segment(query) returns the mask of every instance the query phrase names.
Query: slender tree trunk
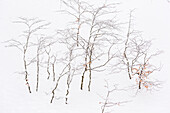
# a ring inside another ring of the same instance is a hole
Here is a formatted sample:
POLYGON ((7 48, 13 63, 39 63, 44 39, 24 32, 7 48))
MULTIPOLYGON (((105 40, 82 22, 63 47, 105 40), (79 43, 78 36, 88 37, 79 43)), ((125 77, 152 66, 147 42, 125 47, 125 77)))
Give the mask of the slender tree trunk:
POLYGON ((82 76, 81 83, 81 88, 79 89, 83 90, 83 85, 85 73, 87 71, 86 67, 85 69, 82 76))
POLYGON ((50 101, 50 103, 52 103, 55 96, 55 91, 57 88, 60 80, 63 75, 61 76, 57 79, 57 80, 55 88, 52 90, 52 97, 50 101))
POLYGON ((25 79, 27 87, 28 87, 29 93, 31 93, 31 89, 28 81, 28 77, 27 64, 25 56, 25 50, 24 52, 24 58, 23 56, 24 63, 25 75, 25 79))
POLYGON ((46 78, 49 79, 50 77, 50 73, 49 69, 50 63, 50 57, 48 57, 47 68, 48 77, 46 78))
POLYGON ((88 91, 90 91, 91 84, 91 80, 92 72, 91 68, 92 56, 92 48, 91 48, 89 60, 90 60, 89 63, 89 78, 88 91))
POLYGON ((70 86, 70 83, 67 83, 67 92, 66 93, 65 104, 68 104, 68 98, 70 86))
POLYGON ((141 89, 141 79, 139 82, 139 89, 141 89))
POLYGON ((55 64, 53 62, 52 66, 53 70, 53 81, 55 81, 55 64))
MULTIPOLYGON (((91 89, 91 74, 92 76, 91 72, 91 68, 89 71, 89 78, 88 91, 92 90, 91 89)), ((90 67, 89 66, 89 68, 90 68, 90 67)))
POLYGON ((77 34, 76 38, 77 37, 76 41, 77 39, 77 48, 79 45, 79 34, 80 26, 79 24, 77 31, 78 29, 77 34))
POLYGON ((126 66, 127 64, 129 78, 131 79, 130 65, 126 52, 126 51, 128 47, 128 43, 131 31, 131 13, 133 12, 130 12, 130 14, 128 26, 127 38, 125 44, 124 56, 126 60, 126 64, 127 62, 126 66))
POLYGON ((143 66, 139 75, 139 89, 141 89, 142 77, 141 77, 143 73, 143 68, 144 70, 143 66))
POLYGON ((36 87, 36 91, 38 91, 39 81, 39 53, 37 53, 37 82, 36 87))
MULTIPOLYGON (((83 90, 84 76, 85 76, 85 73, 87 71, 87 55, 86 55, 86 58, 85 58, 85 64, 84 65, 85 65, 85 69, 84 69, 84 72, 83 72, 82 79, 81 79, 81 88, 80 89, 83 90)), ((87 54, 87 53, 86 53, 87 54)))

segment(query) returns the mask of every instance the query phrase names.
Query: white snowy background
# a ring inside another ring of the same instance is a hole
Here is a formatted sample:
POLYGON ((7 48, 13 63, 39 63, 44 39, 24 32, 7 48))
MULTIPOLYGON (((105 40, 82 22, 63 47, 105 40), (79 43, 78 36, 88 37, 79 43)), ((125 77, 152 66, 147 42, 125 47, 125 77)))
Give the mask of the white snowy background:
MULTIPOLYGON (((158 91, 151 93, 141 93, 135 97, 128 99, 132 101, 121 106, 113 107, 114 113, 161 113, 170 113, 170 74, 169 76, 170 70, 170 4, 165 0, 116 0, 121 3, 120 8, 125 13, 125 17, 122 16, 122 20, 127 17, 128 13, 131 9, 136 9, 134 15, 136 28, 144 32, 144 36, 151 39, 154 39, 153 43, 153 47, 165 51, 154 62, 160 62, 163 66, 161 71, 157 73, 156 77, 163 82, 162 88, 158 91)), ((95 91, 90 93, 87 91, 79 91, 73 90, 74 94, 72 92, 70 100, 70 104, 66 105, 62 102, 50 104, 49 100, 51 96, 45 92, 41 91, 38 93, 34 92, 31 94, 29 94, 24 84, 23 76, 15 73, 16 71, 21 70, 22 62, 20 59, 22 58, 18 51, 14 48, 5 48, 3 42, 0 45, 0 113, 100 113, 101 111, 99 102, 101 101, 100 97, 96 95, 95 91)), ((70 20, 55 12, 62 7, 62 5, 59 0, 0 0, 0 42, 13 38, 17 38, 23 28, 11 22, 15 21, 19 17, 30 17, 28 18, 36 17, 52 22, 51 29, 65 26, 64 24, 70 20)), ((100 4, 101 0, 88 0, 86 1, 95 4, 100 4)))

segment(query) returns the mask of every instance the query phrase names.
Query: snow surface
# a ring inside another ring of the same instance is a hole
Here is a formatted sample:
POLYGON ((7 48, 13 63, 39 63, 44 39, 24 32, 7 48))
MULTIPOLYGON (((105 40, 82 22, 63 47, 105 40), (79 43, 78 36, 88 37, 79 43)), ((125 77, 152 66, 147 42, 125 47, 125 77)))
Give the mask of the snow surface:
MULTIPOLYGON (((29 94, 24 84, 24 80, 23 76, 14 72, 22 70, 21 66, 22 66, 21 56, 15 48, 5 48, 3 42, 0 45, 0 98, 0 113, 101 113, 101 104, 98 104, 103 101, 99 95, 105 96, 105 89, 100 87, 105 83, 100 77, 96 78, 96 83, 92 83, 95 88, 92 92, 88 92, 86 87, 82 92, 78 89, 79 87, 75 85, 70 95, 69 104, 65 106, 63 97, 59 100, 55 99, 53 104, 50 104, 51 93, 50 90, 51 87, 48 87, 48 81, 43 84, 40 83, 40 87, 42 86, 48 90, 45 91, 40 89, 38 93, 34 90, 32 94, 29 94)), ((126 15, 130 9, 137 9, 135 16, 137 28, 144 32, 144 34, 149 38, 155 38, 154 44, 153 44, 155 48, 163 50, 164 52, 161 56, 154 60, 157 62, 161 61, 163 65, 161 72, 157 73, 158 79, 164 82, 163 87, 159 91, 151 93, 142 93, 134 97, 128 95, 122 94, 118 94, 112 99, 115 100, 120 96, 121 99, 129 100, 129 102, 120 106, 116 106, 112 107, 114 113, 158 113, 162 112, 165 113, 169 113, 170 101, 170 75, 169 77, 170 69, 170 50, 170 30, 170 4, 165 0, 121 0, 122 5, 119 7, 124 10, 126 15)), ((55 12, 60 6, 60 2, 56 0, 0 0, 0 42, 13 38, 16 38, 22 29, 18 26, 13 24, 12 21, 16 20, 17 17, 37 17, 52 21, 55 25, 51 27, 62 26, 64 25, 60 25, 69 19, 62 17, 58 16, 55 12)), ((99 2, 95 0, 91 2, 98 4, 99 2)), ((32 85, 36 84, 33 81, 32 85)))

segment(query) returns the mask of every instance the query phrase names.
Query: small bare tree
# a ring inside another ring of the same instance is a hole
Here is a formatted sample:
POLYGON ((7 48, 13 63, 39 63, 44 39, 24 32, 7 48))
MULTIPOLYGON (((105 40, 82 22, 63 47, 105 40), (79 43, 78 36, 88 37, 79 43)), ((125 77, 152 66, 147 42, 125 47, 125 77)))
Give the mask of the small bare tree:
POLYGON ((69 60, 67 61, 69 61, 68 65, 68 69, 67 80, 67 88, 65 100, 65 104, 68 104, 68 96, 70 92, 69 89, 70 91, 70 85, 73 79, 73 77, 75 73, 76 69, 73 68, 72 64, 71 64, 74 59, 73 53, 74 47, 74 46, 70 48, 68 48, 69 50, 69 60))
POLYGON ((42 64, 42 60, 41 62, 40 56, 44 54, 45 52, 44 47, 45 49, 46 44, 45 46, 47 38, 46 37, 42 35, 41 37, 40 35, 40 39, 38 36, 37 41, 37 43, 33 43, 31 44, 37 47, 36 54, 36 66, 37 70, 36 74, 37 76, 36 91, 38 91, 39 83, 39 77, 40 71, 40 67, 42 64))
POLYGON ((53 81, 55 81, 55 69, 56 55, 53 54, 53 49, 54 49, 53 45, 57 43, 56 42, 52 37, 48 37, 46 41, 44 46, 44 50, 47 56, 47 60, 45 61, 46 67, 45 65, 48 76, 47 79, 49 79, 51 74, 51 73, 53 73, 53 81), (52 72, 51 72, 50 73, 50 68, 52 65, 52 72))
MULTIPOLYGON (((131 101, 127 101, 115 102, 111 101, 112 96, 110 95, 114 92, 119 91, 127 91, 124 89, 118 89, 116 84, 115 86, 114 84, 114 88, 112 88, 110 87, 108 82, 105 80, 106 84, 105 87, 107 90, 107 92, 106 97, 100 96, 104 101, 105 102, 99 102, 99 104, 103 105, 101 107, 102 111, 100 112, 105 113, 106 109, 106 108, 110 108, 117 105, 119 106, 126 103, 130 102, 131 101)), ((107 113, 109 113, 108 111, 107 113)))

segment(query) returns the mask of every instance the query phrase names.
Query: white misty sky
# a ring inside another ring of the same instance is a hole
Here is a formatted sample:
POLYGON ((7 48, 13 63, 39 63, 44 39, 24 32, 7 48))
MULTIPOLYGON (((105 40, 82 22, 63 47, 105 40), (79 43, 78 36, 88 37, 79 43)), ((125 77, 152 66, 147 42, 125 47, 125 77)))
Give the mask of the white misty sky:
MULTIPOLYGON (((128 11, 132 9, 136 9, 134 14, 135 20, 136 28, 144 32, 144 36, 146 36, 146 38, 155 39, 153 43, 154 48, 159 49, 165 52, 157 58, 154 62, 160 62, 163 66, 162 70, 158 73, 158 78, 164 82, 163 87, 160 91, 145 95, 140 95, 134 98, 133 102, 129 103, 124 106, 120 107, 115 110, 115 113, 123 113, 127 112, 134 113, 158 113, 162 112, 165 113, 169 113, 170 101, 170 74, 169 76, 170 70, 170 59, 169 61, 170 55, 170 4, 165 0, 118 0, 116 2, 121 2, 120 8, 124 13, 122 14, 128 15, 128 11)), ((54 12, 59 9, 62 5, 59 0, 0 0, 0 42, 13 38, 17 37, 21 30, 21 29, 18 25, 11 23, 19 17, 38 17, 53 23, 52 27, 57 28, 64 25, 69 19, 63 16, 61 17, 54 12)), ((16 71, 16 70, 20 70, 19 65, 21 64, 18 60, 16 64, 16 60, 17 52, 15 49, 11 49, 5 48, 1 42, 0 47, 0 85, 2 89, 0 91, 0 111, 1 113, 27 113, 27 107, 31 108, 32 104, 31 101, 36 101, 36 99, 30 100, 29 101, 27 93, 24 100, 20 99, 20 95, 25 95, 22 91, 20 92, 16 92, 21 87, 19 82, 14 82, 12 73, 16 71), (17 108, 19 106, 23 107, 19 112, 17 108), (24 107, 24 103, 26 99, 28 102, 25 107, 24 107), (14 104, 18 102, 20 104, 14 104), (14 94, 18 94, 18 96, 14 94)), ((86 0, 93 3, 96 5, 100 4, 99 0, 86 0)), ((69 111, 61 111, 61 113, 74 113, 69 111)), ((42 113, 37 111, 33 110, 29 112, 36 113, 42 113)), ((41 107, 47 107, 42 105, 36 108, 42 109, 41 107)), ((53 109, 53 113, 57 112, 60 113, 59 111, 53 109)), ((108 0, 109 1, 116 1, 117 0, 108 0)), ((18 75, 15 79, 19 79, 18 75)), ((38 106, 37 104, 32 106, 38 106)), ((74 111, 72 107, 70 109, 74 111)), ((86 113, 82 111, 81 111, 81 113, 86 113)), ((122 20, 124 18, 122 15, 122 20)), ((46 108, 42 108, 44 110, 46 108)), ((63 109, 57 108, 61 110, 63 109)), ((48 110, 45 111, 48 112, 48 110)))

